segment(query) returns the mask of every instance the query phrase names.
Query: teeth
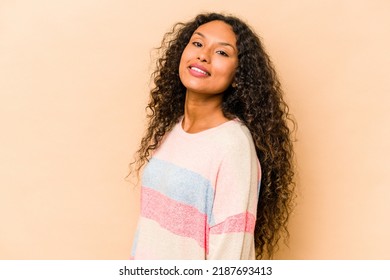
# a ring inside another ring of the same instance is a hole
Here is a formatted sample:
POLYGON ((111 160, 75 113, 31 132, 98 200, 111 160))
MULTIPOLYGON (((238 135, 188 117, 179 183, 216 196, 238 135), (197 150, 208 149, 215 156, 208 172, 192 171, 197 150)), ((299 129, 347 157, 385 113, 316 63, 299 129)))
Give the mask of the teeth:
POLYGON ((201 73, 205 75, 208 75, 208 73, 200 69, 195 67, 191 67, 191 69, 197 72, 201 73))

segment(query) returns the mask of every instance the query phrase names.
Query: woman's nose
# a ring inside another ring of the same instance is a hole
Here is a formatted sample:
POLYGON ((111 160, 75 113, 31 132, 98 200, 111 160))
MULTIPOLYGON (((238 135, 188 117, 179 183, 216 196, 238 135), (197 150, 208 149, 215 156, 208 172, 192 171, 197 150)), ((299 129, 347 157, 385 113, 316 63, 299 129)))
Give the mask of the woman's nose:
POLYGON ((206 63, 210 62, 210 54, 208 49, 204 48, 201 50, 200 51, 198 55, 198 59, 202 62, 208 62, 206 63))

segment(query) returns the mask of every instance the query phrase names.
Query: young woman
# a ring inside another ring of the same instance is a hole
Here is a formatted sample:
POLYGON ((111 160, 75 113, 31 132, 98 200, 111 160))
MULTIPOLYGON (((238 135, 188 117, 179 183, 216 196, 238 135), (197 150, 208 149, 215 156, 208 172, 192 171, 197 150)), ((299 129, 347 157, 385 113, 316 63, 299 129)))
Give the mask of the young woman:
POLYGON ((132 259, 239 259, 272 258, 280 238, 288 236, 287 223, 292 204, 293 188, 293 150, 290 136, 288 108, 282 97, 282 91, 273 66, 258 37, 244 22, 235 17, 212 13, 199 15, 189 23, 176 25, 171 32, 165 35, 162 47, 163 55, 158 61, 154 77, 155 86, 151 91, 148 116, 149 122, 135 160, 131 165, 131 172, 139 173, 143 169, 141 200, 141 213, 132 251, 132 259))

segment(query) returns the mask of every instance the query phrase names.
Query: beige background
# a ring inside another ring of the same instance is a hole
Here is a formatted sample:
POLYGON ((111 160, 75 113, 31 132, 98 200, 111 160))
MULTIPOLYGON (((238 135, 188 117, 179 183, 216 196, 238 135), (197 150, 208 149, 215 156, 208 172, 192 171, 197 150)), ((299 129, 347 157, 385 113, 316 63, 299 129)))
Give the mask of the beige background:
POLYGON ((215 11, 232 13, 247 20, 261 36, 280 74, 291 110, 299 124, 296 148, 299 172, 298 185, 298 205, 290 224, 291 235, 290 248, 282 246, 276 258, 291 259, 389 259, 390 213, 389 145, 390 135, 390 81, 389 77, 390 55, 390 0, 280 1, 217 1, 87 0, 53 1, 1 0, 0 8, 0 259, 128 259, 138 212, 138 194, 124 178, 127 173, 127 166, 142 134, 151 67, 151 49, 158 46, 163 34, 177 21, 186 21, 201 11, 215 11))

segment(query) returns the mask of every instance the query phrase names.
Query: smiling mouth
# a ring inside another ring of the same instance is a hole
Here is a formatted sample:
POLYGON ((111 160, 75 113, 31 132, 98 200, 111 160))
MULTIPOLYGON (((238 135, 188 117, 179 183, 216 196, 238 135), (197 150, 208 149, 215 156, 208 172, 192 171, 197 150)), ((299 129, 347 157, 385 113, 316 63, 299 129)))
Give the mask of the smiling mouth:
POLYGON ((209 73, 194 66, 190 66, 189 69, 201 74, 208 76, 210 76, 210 73, 209 73))

